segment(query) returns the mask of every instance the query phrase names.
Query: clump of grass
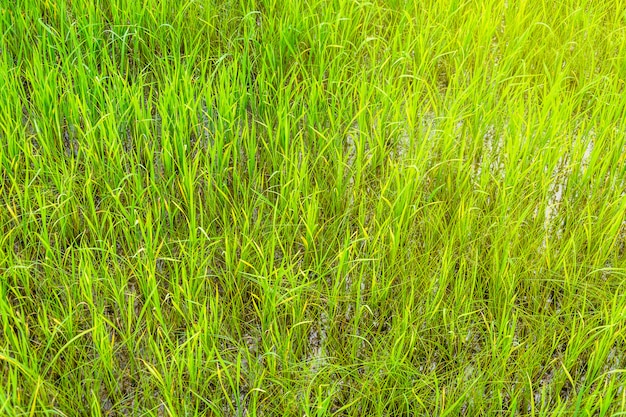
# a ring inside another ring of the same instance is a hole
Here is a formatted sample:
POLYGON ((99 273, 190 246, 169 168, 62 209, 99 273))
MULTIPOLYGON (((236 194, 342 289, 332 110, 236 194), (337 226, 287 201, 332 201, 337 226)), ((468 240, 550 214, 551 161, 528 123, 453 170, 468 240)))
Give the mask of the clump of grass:
POLYGON ((615 415, 626 411, 624 381, 626 300, 623 295, 626 235, 625 32, 621 5, 605 2, 538 2, 516 5, 499 0, 485 2, 315 1, 135 2, 41 1, 20 0, 0 8, 0 323, 0 415, 214 415, 218 416, 561 415, 615 415))

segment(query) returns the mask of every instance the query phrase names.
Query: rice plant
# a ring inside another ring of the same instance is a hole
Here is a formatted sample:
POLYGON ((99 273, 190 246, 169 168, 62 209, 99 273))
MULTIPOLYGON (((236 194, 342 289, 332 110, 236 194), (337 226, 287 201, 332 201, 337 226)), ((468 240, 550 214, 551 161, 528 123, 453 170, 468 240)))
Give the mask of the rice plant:
POLYGON ((160 1, 16 0, 0 4, 0 415, 101 416, 609 416, 626 414, 626 6, 616 1, 394 0, 210 0, 160 1))

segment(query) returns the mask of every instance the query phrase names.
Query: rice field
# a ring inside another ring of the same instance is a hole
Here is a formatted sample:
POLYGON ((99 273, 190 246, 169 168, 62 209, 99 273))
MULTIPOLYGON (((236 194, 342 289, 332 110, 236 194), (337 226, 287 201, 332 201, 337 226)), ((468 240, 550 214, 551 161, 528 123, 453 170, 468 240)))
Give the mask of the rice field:
POLYGON ((526 1, 484 0, 189 0, 165 1, 0 0, 0 416, 611 416, 626 415, 626 2, 583 0, 526 1))

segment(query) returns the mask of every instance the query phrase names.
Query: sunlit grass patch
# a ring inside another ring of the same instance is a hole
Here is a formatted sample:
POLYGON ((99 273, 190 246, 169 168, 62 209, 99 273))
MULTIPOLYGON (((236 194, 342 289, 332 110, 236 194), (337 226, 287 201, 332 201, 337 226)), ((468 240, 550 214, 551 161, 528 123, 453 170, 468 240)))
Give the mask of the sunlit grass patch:
POLYGON ((468 2, 346 1, 105 2, 21 0, 0 8, 0 321, 0 415, 305 416, 496 415, 615 415, 626 411, 624 381, 626 300, 624 296, 626 226, 625 39, 623 5, 603 2, 468 2))

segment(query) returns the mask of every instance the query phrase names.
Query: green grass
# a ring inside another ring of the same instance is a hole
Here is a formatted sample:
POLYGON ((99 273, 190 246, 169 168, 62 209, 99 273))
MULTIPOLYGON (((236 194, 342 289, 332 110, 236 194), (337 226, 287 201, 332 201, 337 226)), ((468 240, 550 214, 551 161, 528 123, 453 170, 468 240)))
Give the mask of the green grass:
POLYGON ((479 1, 321 0, 159 1, 17 0, 0 4, 0 416, 112 416, 613 416, 626 414, 626 6, 620 1, 479 1))

